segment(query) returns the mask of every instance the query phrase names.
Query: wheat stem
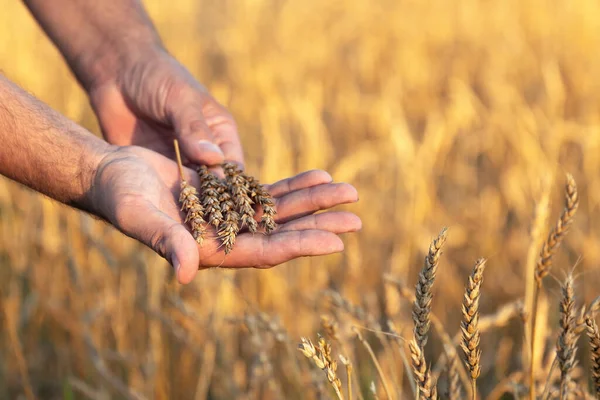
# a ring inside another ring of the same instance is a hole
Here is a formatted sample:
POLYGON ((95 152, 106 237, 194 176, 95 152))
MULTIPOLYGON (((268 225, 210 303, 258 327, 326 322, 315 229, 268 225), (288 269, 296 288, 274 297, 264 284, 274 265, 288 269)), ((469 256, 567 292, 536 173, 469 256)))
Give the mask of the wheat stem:
POLYGON ((383 385, 387 398, 391 400, 392 399, 390 390, 386 379, 382 369, 377 359, 375 354, 370 345, 362 336, 357 328, 353 326, 352 329, 369 354, 375 366, 383 385))
POLYGON ((175 150, 177 163, 180 175, 181 180, 185 180, 184 173, 181 156, 178 141, 177 139, 174 139, 174 148, 175 150))

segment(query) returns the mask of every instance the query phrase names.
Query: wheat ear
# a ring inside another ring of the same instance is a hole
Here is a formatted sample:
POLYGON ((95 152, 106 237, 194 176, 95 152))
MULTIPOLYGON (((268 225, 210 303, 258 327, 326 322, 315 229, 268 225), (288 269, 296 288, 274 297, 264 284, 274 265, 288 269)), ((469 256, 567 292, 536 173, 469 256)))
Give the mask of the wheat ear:
POLYGON ((224 220, 221 212, 219 200, 221 185, 217 177, 209 171, 205 165, 198 167, 197 172, 199 176, 201 189, 203 194, 202 203, 205 209, 205 213, 208 224, 214 226, 216 230, 224 220))
POLYGON ((221 208, 221 212, 224 216, 224 220, 220 225, 217 234, 224 248, 225 254, 229 254, 234 246, 239 229, 239 214, 235 210, 235 206, 229 192, 224 188, 220 195, 219 200, 221 208))
POLYGON ((594 388, 596 396, 596 398, 600 398, 600 334, 595 320, 590 317, 585 317, 585 324, 590 346, 591 368, 592 379, 594 384, 594 388))
POLYGON ((409 343, 409 349, 411 357, 413 371, 418 390, 418 396, 419 400, 434 400, 438 398, 436 385, 432 381, 430 368, 428 367, 422 349, 414 337, 409 343))
POLYGON ((531 313, 531 333, 530 338, 531 342, 530 363, 530 400, 535 400, 535 373, 534 369, 536 336, 537 312, 539 296, 539 291, 541 290, 543 278, 549 273, 552 265, 552 258, 566 235, 572 222, 579 205, 579 199, 578 192, 575 180, 571 174, 567 174, 566 178, 567 180, 565 188, 565 207, 558 220, 555 226, 550 232, 542 247, 538 260, 535 267, 535 279, 536 283, 533 289, 533 297, 531 313))
POLYGON ((271 196, 260 183, 257 179, 251 176, 245 175, 247 187, 249 195, 253 202, 261 206, 263 213, 260 224, 265 230, 267 234, 271 233, 276 228, 276 224, 274 219, 276 212, 273 201, 271 196))
POLYGON ((429 248, 428 254, 425 258, 423 269, 421 270, 415 290, 415 302, 414 300, 412 315, 414 323, 414 336, 417 343, 423 350, 428 340, 428 333, 431 323, 430 319, 432 296, 433 298, 432 289, 435 279, 442 247, 446 241, 447 228, 443 228, 437 238, 433 240, 429 248))
POLYGON ((183 207, 180 209, 186 212, 186 217, 184 223, 190 223, 192 234, 197 243, 202 246, 206 232, 204 216, 204 210, 197 193, 196 189, 185 181, 178 141, 175 138, 174 145, 180 177, 180 194, 179 201, 183 207))
POLYGON ((560 331, 557 342, 556 351, 556 355, 561 374, 560 387, 560 399, 564 399, 568 398, 569 387, 571 379, 571 372, 576 364, 575 356, 576 354, 576 346, 577 336, 575 332, 576 326, 575 303, 573 284, 573 277, 569 273, 562 286, 562 298, 559 305, 560 319, 560 331))
POLYGON ((249 231, 254 234, 257 230, 257 223, 254 218, 255 210, 254 212, 253 206, 254 202, 248 192, 249 192, 247 178, 235 163, 224 163, 223 168, 225 173, 228 191, 231 194, 235 209, 239 215, 241 227, 247 226, 249 231))
POLYGON ((470 276, 466 288, 462 308, 463 319, 461 323, 462 339, 461 346, 464 352, 465 358, 465 364, 470 374, 472 390, 472 399, 475 400, 477 397, 476 382, 481 370, 480 361, 481 356, 480 341, 480 333, 478 325, 479 319, 479 303, 483 278, 483 274, 487 260, 480 258, 476 263, 470 276))
POLYGON ((565 192, 565 207, 556 225, 552 230, 542 248, 536 267, 536 279, 539 288, 541 285, 541 281, 549 272, 552 265, 552 258, 568 231, 579 205, 579 198, 576 183, 572 175, 568 174, 565 192))
POLYGON ((331 356, 331 345, 324 340, 320 335, 319 337, 318 346, 314 346, 311 340, 303 337, 298 347, 299 351, 301 351, 305 357, 312 360, 317 367, 325 371, 328 380, 334 389, 339 400, 343 400, 341 380, 337 377, 337 363, 331 356))

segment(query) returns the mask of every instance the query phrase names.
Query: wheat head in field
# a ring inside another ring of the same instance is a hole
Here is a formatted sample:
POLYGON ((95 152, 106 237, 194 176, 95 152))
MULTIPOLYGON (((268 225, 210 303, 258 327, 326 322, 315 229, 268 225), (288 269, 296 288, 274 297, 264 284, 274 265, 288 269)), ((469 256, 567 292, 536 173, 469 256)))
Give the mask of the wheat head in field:
MULTIPOLYGON (((178 286, 165 260, 101 223, 0 178, 0 398, 262 399, 373 398, 479 398, 483 399, 582 398, 598 392, 597 289, 600 283, 600 101, 600 5, 597 1, 499 0, 416 1, 184 0, 172 3, 150 0, 144 1, 167 47, 236 117, 246 154, 248 173, 266 184, 306 169, 326 168, 335 180, 356 185, 361 201, 352 208, 364 220, 362 232, 347 237, 342 255, 298 260, 270 270, 204 270, 191 285, 178 286), (442 227, 449 227, 441 253, 423 264, 442 227), (567 173, 571 173, 578 193, 576 216, 568 207, 567 173), (479 257, 487 259, 483 281, 469 278, 479 257), (557 223, 569 218, 568 233, 557 235, 557 223)), ((60 57, 19 2, 0 0, 0 67, 7 76, 73 120, 100 134, 90 106, 60 57)), ((216 205, 213 192, 203 208, 216 205)))

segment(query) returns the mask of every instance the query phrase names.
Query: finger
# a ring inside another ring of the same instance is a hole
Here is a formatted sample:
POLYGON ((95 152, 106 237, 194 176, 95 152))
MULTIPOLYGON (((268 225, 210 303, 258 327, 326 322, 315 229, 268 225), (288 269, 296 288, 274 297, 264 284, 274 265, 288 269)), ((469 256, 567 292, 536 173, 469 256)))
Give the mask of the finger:
POLYGON ((292 231, 275 233, 271 235, 245 234, 238 236, 235 247, 229 255, 225 256, 221 253, 214 254, 205 260, 209 265, 235 268, 242 267, 271 267, 299 257, 327 255, 343 251, 344 247, 343 243, 339 237, 333 233, 317 230, 308 230, 304 231, 292 231))
POLYGON ((136 215, 121 215, 120 225, 125 233, 150 247, 156 252, 170 262, 174 269, 178 281, 183 284, 191 282, 197 272, 199 263, 199 253, 197 244, 191 234, 184 226, 150 204, 145 205, 139 205, 135 211, 136 215), (139 214, 143 214, 143 218, 139 218, 139 214))
POLYGON ((327 183, 331 183, 333 179, 330 174, 322 170, 311 170, 299 174, 293 177, 281 180, 271 185, 265 185, 268 192, 274 197, 279 197, 291 192, 309 187, 327 183))
POLYGON ((171 103, 169 107, 169 118, 175 130, 176 136, 180 142, 181 148, 186 158, 193 163, 209 165, 219 165, 225 160, 223 152, 216 143, 214 135, 204 119, 201 99, 193 98, 185 102, 179 102, 171 103))
MULTIPOLYGON (((284 223, 288 221, 308 215, 320 210, 324 210, 338 205, 352 203, 358 201, 358 194, 355 188, 351 185, 344 183, 339 183, 335 184, 324 184, 303 189, 291 192, 286 195, 275 199, 275 208, 277 212, 275 219, 277 223, 284 223)), ((255 216, 256 220, 260 220, 263 211, 258 210, 255 216)))
POLYGON ((217 104, 205 108, 205 117, 208 125, 215 138, 215 143, 218 144, 224 154, 225 161, 236 163, 242 169, 244 169, 244 159, 242 146, 239 137, 238 129, 234 119, 228 111, 223 107, 217 104))
POLYGON ((278 226, 277 231, 279 232, 313 230, 319 230, 326 231, 337 234, 356 232, 362 228, 362 223, 359 217, 352 213, 348 212, 327 212, 320 214, 306 216, 278 226))

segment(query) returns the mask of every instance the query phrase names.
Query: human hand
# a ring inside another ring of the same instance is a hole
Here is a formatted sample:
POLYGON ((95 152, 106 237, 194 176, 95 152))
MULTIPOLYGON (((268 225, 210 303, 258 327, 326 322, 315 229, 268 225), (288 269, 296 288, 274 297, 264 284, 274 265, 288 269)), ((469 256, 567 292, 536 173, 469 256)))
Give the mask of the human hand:
MULTIPOLYGON (((152 151, 135 146, 118 148, 103 158, 95 176, 90 195, 99 213, 125 234, 142 242, 167 259, 174 266, 178 281, 183 284, 191 282, 198 269, 218 266, 229 268, 253 267, 258 268, 271 267, 298 257, 324 255, 343 251, 344 245, 338 235, 359 230, 362 223, 357 216, 349 212, 334 212, 314 213, 342 204, 356 202, 358 198, 355 188, 348 184, 332 183, 331 177, 324 171, 309 171, 273 184, 266 187, 274 198, 278 228, 270 235, 241 232, 231 253, 225 256, 214 231, 210 231, 200 248, 183 222, 184 217, 177 202, 179 194, 179 173, 175 162, 152 151)), ((195 186, 199 186, 197 173, 185 168, 186 180, 195 186)))
POLYGON ((211 96, 208 92, 181 64, 160 48, 146 48, 129 59, 124 59, 115 76, 109 76, 95 82, 89 89, 90 100, 99 120, 103 134, 108 142, 119 145, 136 145, 153 150, 170 158, 174 157, 172 142, 175 137, 179 140, 185 158, 194 164, 216 165, 226 160, 235 162, 243 166, 244 158, 235 122, 230 113, 211 96))

